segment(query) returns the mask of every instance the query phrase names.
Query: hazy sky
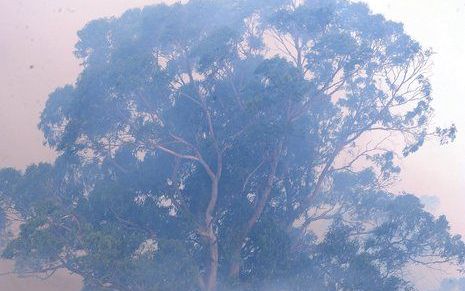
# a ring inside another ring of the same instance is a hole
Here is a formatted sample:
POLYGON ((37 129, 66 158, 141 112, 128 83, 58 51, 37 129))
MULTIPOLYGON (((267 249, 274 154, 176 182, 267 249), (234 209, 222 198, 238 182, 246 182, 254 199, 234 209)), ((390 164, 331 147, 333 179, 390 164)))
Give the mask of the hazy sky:
POLYGON ((368 0, 370 7, 375 11, 384 14, 387 18, 405 23, 405 30, 425 47, 431 47, 437 54, 433 57, 434 65, 431 78, 433 88, 434 106, 436 110, 435 122, 440 125, 446 126, 450 123, 455 122, 459 130, 458 138, 454 144, 442 147, 433 142, 429 144, 414 155, 403 162, 404 170, 401 188, 422 195, 437 195, 440 199, 439 213, 445 213, 451 222, 454 231, 465 235, 465 214, 463 210, 465 205, 465 85, 463 69, 465 68, 465 0, 368 0))
MULTIPOLYGON (((80 70, 78 62, 73 55, 73 45, 77 41, 76 32, 89 20, 104 16, 118 15, 128 8, 141 6, 162 1, 146 0, 0 0, 0 167, 12 166, 23 168, 30 163, 53 159, 53 153, 42 145, 42 137, 36 125, 49 93, 57 87, 74 81, 80 70)), ((437 195, 440 200, 439 213, 445 213, 451 222, 454 231, 465 234, 465 215, 463 210, 465 205, 465 77, 463 70, 465 66, 465 0, 367 0, 372 10, 384 14, 387 18, 405 23, 406 31, 424 46, 433 48, 436 53, 432 73, 434 103, 436 110, 435 123, 445 126, 452 122, 456 123, 459 130, 458 140, 453 144, 441 147, 431 142, 418 153, 402 162, 404 170, 400 189, 423 195, 437 195)), ((43 290, 53 290, 49 285, 43 290)))

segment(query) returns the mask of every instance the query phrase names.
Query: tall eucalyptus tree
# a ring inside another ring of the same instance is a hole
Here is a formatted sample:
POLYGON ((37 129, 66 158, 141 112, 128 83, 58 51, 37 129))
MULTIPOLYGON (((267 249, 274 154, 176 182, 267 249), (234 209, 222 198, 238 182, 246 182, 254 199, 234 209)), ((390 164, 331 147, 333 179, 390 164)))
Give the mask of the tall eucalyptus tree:
POLYGON ((27 171, 14 188, 4 192, 25 219, 19 238, 11 242, 4 255, 17 260, 25 271, 51 271, 64 267, 83 276, 87 287, 121 290, 215 290, 227 288, 260 289, 268 283, 296 290, 316 289, 389 290, 412 286, 400 274, 408 264, 462 263, 465 249, 459 237, 450 235, 447 223, 443 217, 437 219, 424 211, 418 199, 410 195, 393 196, 386 188, 400 170, 396 163, 397 157, 415 152, 429 138, 436 137, 444 144, 455 137, 455 128, 431 128, 431 87, 427 77, 432 51, 424 49, 404 32, 402 25, 372 14, 366 6, 343 0, 271 1, 226 1, 192 0, 186 4, 160 5, 127 11, 122 17, 92 21, 80 32, 75 54, 82 62, 83 69, 76 83, 58 89, 50 95, 40 123, 48 144, 61 154, 54 166, 42 165, 27 171))

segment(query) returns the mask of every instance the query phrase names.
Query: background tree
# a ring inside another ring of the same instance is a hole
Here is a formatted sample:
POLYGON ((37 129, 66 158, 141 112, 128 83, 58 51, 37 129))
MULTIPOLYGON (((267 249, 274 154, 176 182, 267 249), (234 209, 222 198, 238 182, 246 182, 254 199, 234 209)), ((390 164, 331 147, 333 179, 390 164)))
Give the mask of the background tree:
POLYGON ((276 286, 293 290, 310 289, 388 290, 409 288, 413 285, 402 277, 402 271, 410 264, 428 265, 446 263, 462 264, 465 249, 460 237, 451 235, 445 217, 434 218, 424 210, 418 199, 411 195, 393 196, 386 188, 400 170, 396 163, 398 156, 413 153, 430 137, 437 137, 442 144, 455 137, 455 127, 431 129, 431 87, 427 78, 431 54, 403 32, 402 26, 371 13, 365 5, 342 1, 192 1, 186 4, 160 5, 129 11, 119 18, 103 19, 91 22, 80 32, 75 54, 82 60, 83 70, 76 83, 58 89, 50 95, 40 123, 48 144, 61 153, 54 165, 41 164, 10 177, 4 173, 2 194, 24 220, 19 237, 11 242, 3 255, 17 260, 18 270, 25 272, 52 272, 63 267, 83 276, 87 289, 106 288, 119 290, 213 290, 233 288, 253 290, 276 286), (402 148, 391 145, 393 140, 402 140, 402 148))

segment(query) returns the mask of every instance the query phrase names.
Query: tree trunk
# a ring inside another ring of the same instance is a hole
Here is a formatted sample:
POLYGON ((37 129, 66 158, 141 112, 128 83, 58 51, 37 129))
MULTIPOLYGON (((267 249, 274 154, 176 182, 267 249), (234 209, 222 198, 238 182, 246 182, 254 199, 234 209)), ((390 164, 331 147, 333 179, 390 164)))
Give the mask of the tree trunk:
POLYGON ((217 173, 216 177, 212 179, 211 188, 211 194, 210 201, 207 208, 205 218, 205 224, 207 232, 206 236, 208 241, 209 251, 209 265, 208 274, 206 280, 206 291, 216 291, 217 287, 218 268, 219 262, 218 240, 214 230, 213 219, 213 213, 217 203, 218 197, 218 193, 219 179, 221 175, 222 160, 219 158, 217 173))
POLYGON ((219 260, 218 245, 218 241, 216 236, 213 231, 212 227, 210 231, 209 229, 210 235, 209 241, 210 253, 210 267, 208 276, 207 285, 206 287, 207 291, 216 291, 217 289, 218 266, 219 260))

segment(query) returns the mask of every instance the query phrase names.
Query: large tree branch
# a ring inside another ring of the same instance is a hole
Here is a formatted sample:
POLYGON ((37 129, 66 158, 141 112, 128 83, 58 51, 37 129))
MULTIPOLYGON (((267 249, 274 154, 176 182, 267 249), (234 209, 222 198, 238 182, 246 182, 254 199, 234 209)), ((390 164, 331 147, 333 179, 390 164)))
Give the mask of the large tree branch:
POLYGON ((271 156, 270 171, 262 194, 259 199, 251 216, 247 221, 240 231, 235 240, 232 252, 232 259, 229 271, 229 277, 237 277, 239 273, 240 269, 240 253, 244 242, 247 237, 252 229, 258 221, 262 213, 269 198, 274 185, 279 159, 284 145, 284 141, 280 141, 271 156))

